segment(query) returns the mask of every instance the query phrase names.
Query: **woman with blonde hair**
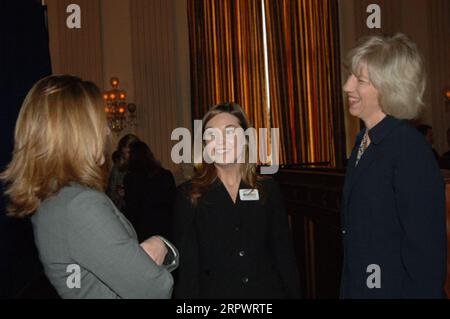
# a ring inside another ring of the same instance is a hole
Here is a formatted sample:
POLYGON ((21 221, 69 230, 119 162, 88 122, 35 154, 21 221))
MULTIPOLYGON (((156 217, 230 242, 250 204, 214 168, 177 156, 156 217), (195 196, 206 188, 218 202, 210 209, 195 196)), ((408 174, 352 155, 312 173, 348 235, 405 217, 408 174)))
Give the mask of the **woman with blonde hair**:
POLYGON ((161 266, 168 250, 162 238, 153 237, 139 245, 134 229, 104 193, 106 178, 105 150, 110 132, 103 111, 103 103, 99 90, 93 83, 84 81, 74 76, 63 75, 46 77, 36 83, 25 98, 16 125, 13 159, 1 176, 6 185, 6 194, 9 199, 9 216, 20 218, 31 217, 36 245, 46 274, 60 296, 64 298, 170 298, 173 281, 169 272, 161 266))
POLYGON ((245 114, 238 104, 231 103, 215 105, 203 118, 203 134, 205 141, 205 158, 196 168, 196 174, 193 179, 179 187, 175 207, 174 228, 173 235, 180 254, 180 267, 174 292, 175 298, 300 298, 300 283, 293 248, 289 236, 288 221, 282 197, 277 183, 271 179, 258 177, 256 170, 256 164, 249 161, 249 140, 242 141, 246 137, 236 133, 240 130, 245 132, 249 127, 245 114))
POLYGON ((422 59, 415 44, 402 33, 391 37, 374 36, 363 39, 349 54, 349 69, 351 73, 343 89, 348 96, 349 112, 364 122, 365 127, 358 135, 348 164, 343 194, 342 221, 342 231, 344 251, 341 292, 341 298, 440 298, 444 296, 444 286, 446 275, 446 225, 444 181, 430 146, 419 132, 407 121, 418 117, 423 107, 422 99, 425 88, 425 76, 422 59))

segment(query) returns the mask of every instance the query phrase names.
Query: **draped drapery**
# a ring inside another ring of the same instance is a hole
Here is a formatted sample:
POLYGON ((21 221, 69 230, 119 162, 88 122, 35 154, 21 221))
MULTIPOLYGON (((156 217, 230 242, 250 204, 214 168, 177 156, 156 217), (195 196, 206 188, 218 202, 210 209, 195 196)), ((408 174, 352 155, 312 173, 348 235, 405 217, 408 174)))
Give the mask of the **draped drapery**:
POLYGON ((268 127, 267 105, 264 70, 264 55, 261 8, 262 4, 260 0, 219 0, 204 0, 200 1, 190 0, 188 4, 188 12, 190 32, 192 111, 193 119, 201 119, 210 107, 216 104, 226 102, 236 102, 244 108, 250 121, 255 128, 268 127))
POLYGON ((243 106, 254 127, 280 128, 280 164, 320 164, 332 167, 342 166, 344 154, 344 125, 340 76, 338 9, 337 0, 203 0, 189 0, 188 11, 190 29, 192 105, 194 119, 201 118, 209 107, 222 101, 235 101, 243 106), (265 53, 268 59, 267 79, 265 75, 265 53), (267 36, 267 49, 264 45, 264 29, 267 36))
POLYGON ((338 12, 337 0, 276 0, 265 0, 268 42, 272 127, 280 127, 281 149, 280 159, 282 163, 294 164, 317 163, 333 167, 342 164, 341 158, 344 154, 343 118, 340 73, 338 12))

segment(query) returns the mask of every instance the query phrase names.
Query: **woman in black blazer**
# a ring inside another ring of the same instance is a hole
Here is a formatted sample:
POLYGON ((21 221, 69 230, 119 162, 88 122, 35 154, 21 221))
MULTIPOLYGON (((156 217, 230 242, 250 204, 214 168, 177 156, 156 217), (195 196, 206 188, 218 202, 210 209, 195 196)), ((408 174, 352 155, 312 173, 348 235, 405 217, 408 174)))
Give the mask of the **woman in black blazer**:
POLYGON ((349 66, 351 73, 344 87, 348 97, 350 113, 363 121, 366 127, 358 135, 348 164, 343 196, 342 219, 342 229, 344 252, 341 292, 341 298, 444 298, 444 286, 446 275, 446 253, 447 249, 444 182, 430 146, 419 132, 406 121, 417 117, 422 109, 422 98, 425 87, 425 76, 423 70, 423 63, 415 45, 404 35, 398 34, 392 37, 372 37, 364 39, 349 55, 349 66))
POLYGON ((248 126, 245 114, 237 104, 222 104, 216 106, 206 114, 203 120, 207 148, 210 152, 213 164, 204 163, 197 167, 196 175, 193 179, 179 187, 176 203, 174 239, 180 252, 180 266, 174 294, 175 298, 300 298, 300 285, 296 262, 289 236, 287 216, 278 185, 271 179, 263 179, 257 176, 255 164, 249 163, 248 157, 241 163, 242 150, 238 148, 233 136, 238 129, 246 130, 248 126), (218 133, 213 137, 214 130, 218 133))

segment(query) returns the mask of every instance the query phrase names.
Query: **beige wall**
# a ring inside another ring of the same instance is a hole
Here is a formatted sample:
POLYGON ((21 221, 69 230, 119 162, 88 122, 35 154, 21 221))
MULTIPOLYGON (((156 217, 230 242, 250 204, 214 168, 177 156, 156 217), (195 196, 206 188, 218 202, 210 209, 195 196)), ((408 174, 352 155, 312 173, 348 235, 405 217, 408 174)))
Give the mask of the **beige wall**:
POLYGON ((134 129, 126 129, 118 135, 114 135, 113 144, 115 145, 120 137, 128 133, 136 133, 149 145, 165 167, 175 170, 175 166, 170 159, 171 146, 170 134, 174 128, 181 126, 190 128, 190 92, 189 47, 186 0, 46 0, 49 16, 50 52, 51 50, 53 72, 74 74, 93 81, 102 89, 110 89, 109 79, 114 75, 120 78, 120 87, 127 91, 127 101, 137 103, 138 126, 134 129), (66 8, 71 2, 81 6, 82 29, 68 29, 65 24, 67 16, 66 8))
MULTIPOLYGON (((446 141, 446 131, 450 126, 450 110, 446 108, 442 92, 445 86, 450 85, 450 1, 446 0, 340 0, 341 49, 344 56, 360 36, 378 33, 388 33, 403 32, 416 42, 425 59, 428 76, 428 85, 425 97, 427 108, 421 119, 422 122, 433 126, 435 138, 435 148, 440 154, 448 149, 446 141), (365 8, 372 3, 380 4, 382 12, 381 20, 382 30, 371 30, 366 27, 365 22, 368 15, 365 8)), ((355 136, 359 128, 359 122, 349 115, 345 106, 348 153, 353 145, 355 136)))
POLYGON ((102 36, 101 31, 102 27, 100 18, 101 14, 100 0, 80 0, 76 1, 68 0, 46 0, 45 2, 48 7, 48 18, 50 42, 50 49, 53 73, 58 74, 73 74, 92 81, 101 87, 103 86, 103 53, 102 36), (66 25, 67 14, 66 7, 74 2, 82 8, 82 20, 81 29, 68 29, 66 25))
POLYGON ((177 165, 173 164, 170 157, 172 144, 170 138, 172 131, 179 126, 190 127, 190 95, 189 72, 189 50, 187 12, 187 6, 185 1, 177 0, 131 0, 131 36, 134 80, 135 78, 136 105, 141 105, 145 111, 140 113, 137 133, 147 141, 162 162, 172 169, 176 169, 177 165))

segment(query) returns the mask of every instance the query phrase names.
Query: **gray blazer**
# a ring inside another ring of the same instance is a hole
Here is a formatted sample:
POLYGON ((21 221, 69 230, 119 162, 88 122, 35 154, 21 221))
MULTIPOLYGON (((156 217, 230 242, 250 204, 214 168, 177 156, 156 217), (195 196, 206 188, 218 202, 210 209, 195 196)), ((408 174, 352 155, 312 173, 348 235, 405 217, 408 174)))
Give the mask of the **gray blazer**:
POLYGON ((105 194, 77 184, 72 184, 60 190, 58 194, 44 201, 38 210, 32 217, 35 241, 38 249, 40 258, 47 276, 62 298, 171 298, 173 279, 167 268, 156 265, 139 245, 135 231, 128 221, 105 194), (76 274, 79 269, 79 286, 76 280, 76 274))

